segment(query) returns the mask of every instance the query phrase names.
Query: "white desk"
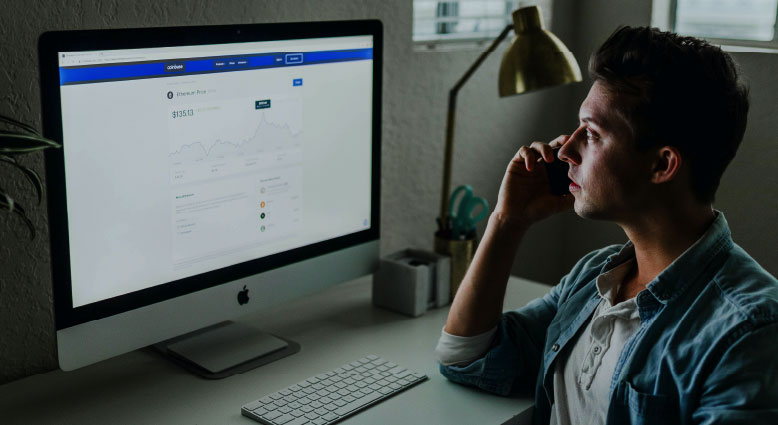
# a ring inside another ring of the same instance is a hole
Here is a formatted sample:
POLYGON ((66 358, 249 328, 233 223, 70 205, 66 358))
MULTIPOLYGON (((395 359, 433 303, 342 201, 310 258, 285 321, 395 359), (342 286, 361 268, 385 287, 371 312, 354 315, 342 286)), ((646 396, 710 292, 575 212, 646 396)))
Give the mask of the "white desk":
MULTIPOLYGON (((246 373, 219 380, 206 380, 190 374, 149 349, 136 351, 72 372, 57 371, 29 377, 0 386, 0 423, 9 424, 232 424, 252 425, 258 423, 240 415, 240 408, 243 404, 324 371, 330 370, 368 354, 375 354, 429 376, 428 380, 343 421, 345 425, 368 424, 473 424, 530 423, 533 400, 525 398, 508 398, 488 394, 479 390, 451 383, 438 373, 438 365, 432 353, 447 315, 448 307, 429 311, 419 318, 412 318, 374 307, 371 302, 370 277, 364 277, 261 313, 245 317, 241 321, 258 325, 264 331, 285 337, 301 344, 300 352, 246 373)), ((506 295, 505 309, 516 308, 547 292, 550 287, 512 277, 506 295)))

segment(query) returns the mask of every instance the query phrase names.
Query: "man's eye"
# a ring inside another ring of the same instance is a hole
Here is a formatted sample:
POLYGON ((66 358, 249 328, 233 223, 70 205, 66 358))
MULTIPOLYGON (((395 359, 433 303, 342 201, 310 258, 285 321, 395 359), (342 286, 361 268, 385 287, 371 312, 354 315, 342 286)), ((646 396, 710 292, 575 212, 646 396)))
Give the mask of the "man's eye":
POLYGON ((587 139, 591 140, 595 138, 594 134, 589 130, 587 128, 586 133, 586 135, 587 139))

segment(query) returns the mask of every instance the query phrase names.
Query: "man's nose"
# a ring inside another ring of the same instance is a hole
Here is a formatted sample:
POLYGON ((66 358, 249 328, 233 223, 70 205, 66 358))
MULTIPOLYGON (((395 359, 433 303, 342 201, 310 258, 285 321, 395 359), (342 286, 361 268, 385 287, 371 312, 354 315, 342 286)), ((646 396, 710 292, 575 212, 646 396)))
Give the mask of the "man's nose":
POLYGON ((585 131, 584 127, 579 127, 567 140, 562 146, 559 151, 558 154, 559 159, 574 165, 580 165, 580 155, 578 149, 581 136, 585 131))

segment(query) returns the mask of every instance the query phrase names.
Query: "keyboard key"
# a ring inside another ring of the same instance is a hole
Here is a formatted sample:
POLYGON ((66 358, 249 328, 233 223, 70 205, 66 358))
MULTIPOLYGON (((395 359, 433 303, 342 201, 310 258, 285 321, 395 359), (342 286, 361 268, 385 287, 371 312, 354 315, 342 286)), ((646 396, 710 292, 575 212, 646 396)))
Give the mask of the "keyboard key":
POLYGON ((264 404, 265 403, 263 403, 259 401, 255 401, 244 406, 245 409, 251 411, 252 411, 258 408, 264 404))
POLYGON ((294 410, 289 413, 290 414, 296 418, 304 415, 306 413, 300 410, 294 410))
POLYGON ((292 409, 299 409, 303 406, 298 402, 293 402, 289 404, 286 406, 292 409))
POLYGON ((347 402, 342 399, 338 399, 340 400, 335 400, 334 404, 338 406, 339 407, 341 407, 349 403, 347 403, 347 402))
POLYGON ((378 356, 373 355, 369 355, 365 357, 370 360, 374 360, 378 359, 378 356))
POLYGON ((381 398, 381 395, 377 393, 373 393, 373 394, 367 397, 357 400, 339 408, 334 411, 335 414, 342 416, 347 414, 371 402, 381 398))
POLYGON ((338 416, 338 415, 331 413, 329 413, 325 415, 321 418, 329 421, 331 421, 339 417, 338 416))
POLYGON ((277 410, 283 413, 288 413, 292 411, 290 410, 293 410, 286 406, 284 406, 280 408, 277 410))
POLYGON ((302 381, 297 384, 296 385, 300 387, 305 388, 311 385, 306 381, 302 381))
POLYGON ((312 420, 319 418, 319 415, 313 412, 310 412, 305 415, 306 418, 312 420))
POLYGON ((283 425, 290 421, 294 419, 294 417, 290 415, 286 414, 280 416, 275 419, 273 419, 273 422, 279 425, 283 425))
POLYGON ((310 406, 307 406, 307 405, 300 408, 300 411, 307 413, 311 412, 315 409, 310 406))
POLYGON ((273 420, 278 417, 282 415, 282 413, 278 411, 272 411, 263 415, 264 418, 269 420, 273 420))
POLYGON ((323 407, 317 409, 315 409, 314 412, 320 415, 324 415, 328 413, 329 411, 323 407))
POLYGON ((301 417, 299 417, 285 424, 286 425, 303 425, 311 423, 309 422, 308 422, 307 418, 301 417))
POLYGON ((304 405, 310 404, 313 401, 307 397, 304 397, 297 400, 297 403, 304 405))
POLYGON ((265 415, 268 411, 265 409, 261 407, 254 410, 253 409, 253 413, 260 416, 265 415))
POLYGON ((282 395, 278 393, 274 393, 269 396, 271 399, 276 400, 283 398, 283 395, 282 395))
POLYGON ((380 393, 384 395, 388 394, 394 391, 390 390, 392 389, 386 388, 381 388, 377 391, 380 393))
POLYGON ((284 396, 288 396, 291 395, 291 391, 290 391, 286 389, 279 391, 278 393, 284 396))
POLYGON ((349 403, 355 400, 355 398, 350 395, 348 395, 343 398, 343 400, 347 403, 349 403))
POLYGON ((316 419, 312 422, 316 425, 323 425, 328 423, 328 421, 321 418, 317 418, 319 419, 316 419))

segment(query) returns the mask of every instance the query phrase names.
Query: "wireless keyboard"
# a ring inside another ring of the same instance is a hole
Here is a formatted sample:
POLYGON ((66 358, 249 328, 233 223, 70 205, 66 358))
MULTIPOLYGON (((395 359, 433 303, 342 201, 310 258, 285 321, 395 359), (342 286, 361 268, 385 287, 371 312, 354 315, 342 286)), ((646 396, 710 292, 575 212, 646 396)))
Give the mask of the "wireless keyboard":
POLYGON ((242 406, 241 411, 243 415, 267 425, 321 425, 335 423, 427 379, 426 375, 414 372, 377 356, 370 355, 327 372, 314 376, 252 402, 242 406))

